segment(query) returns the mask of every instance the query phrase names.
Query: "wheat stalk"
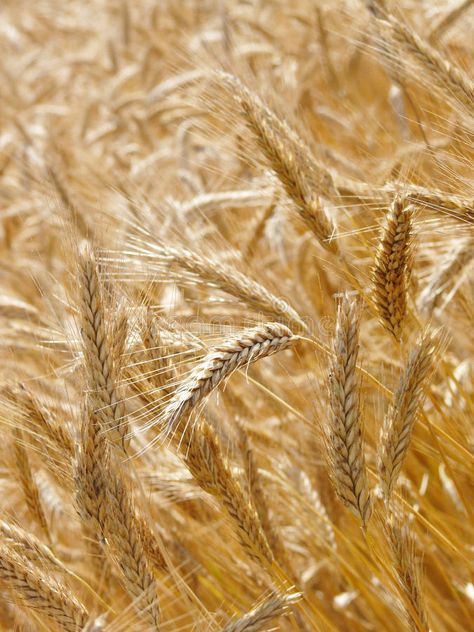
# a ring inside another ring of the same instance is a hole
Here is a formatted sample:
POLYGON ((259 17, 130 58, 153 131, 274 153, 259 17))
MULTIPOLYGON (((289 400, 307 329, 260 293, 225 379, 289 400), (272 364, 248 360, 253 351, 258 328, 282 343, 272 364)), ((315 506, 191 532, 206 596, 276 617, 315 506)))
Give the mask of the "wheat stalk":
MULTIPOLYGON (((472 116, 472 107, 474 100, 474 81, 460 68, 455 65, 423 39, 405 23, 399 20, 393 14, 385 14, 381 23, 388 33, 393 45, 399 46, 411 58, 416 60, 425 72, 430 81, 442 91, 443 95, 455 106, 462 105, 468 114, 472 116)), ((397 59, 400 57, 397 50, 397 59)))
POLYGON ((407 516, 397 517, 391 514, 385 523, 385 531, 393 559, 395 569, 404 600, 409 604, 406 611, 411 629, 415 632, 421 630, 428 632, 429 628, 421 581, 420 563, 417 557, 414 537, 411 532, 407 516))
POLYGON ((268 222, 274 213, 277 202, 275 198, 271 203, 267 205, 261 214, 257 219, 254 226, 252 228, 252 233, 251 237, 247 243, 243 255, 243 260, 251 260, 256 254, 258 245, 264 234, 264 232, 268 222))
POLYGON ((109 470, 105 483, 107 498, 105 509, 104 534, 111 549, 112 555, 122 571, 126 588, 130 595, 136 599, 135 605, 141 615, 147 618, 157 631, 160 624, 160 613, 157 595, 157 585, 145 554, 145 550, 142 538, 143 530, 137 527, 137 518, 132 496, 123 478, 118 471, 109 470))
POLYGON ((281 537, 274 525, 259 471, 258 464, 248 436, 241 422, 237 421, 237 427, 239 439, 239 448, 241 452, 244 463, 247 483, 251 500, 255 508, 263 531, 274 556, 282 568, 291 569, 291 567, 286 550, 281 537))
POLYGON ((247 275, 217 259, 213 260, 184 247, 170 246, 158 243, 146 243, 148 251, 144 250, 142 242, 137 247, 136 253, 132 250, 128 254, 134 254, 146 260, 148 271, 155 261, 163 260, 175 265, 181 269, 195 275, 203 281, 236 298, 266 317, 278 320, 300 331, 304 331, 308 328, 300 315, 283 299, 278 297, 247 275))
POLYGON ((61 561, 55 556, 49 547, 44 544, 33 534, 26 531, 20 527, 0 519, 0 532, 4 539, 11 549, 17 552, 30 561, 44 564, 49 564, 56 570, 64 568, 61 561))
POLYGON ((25 384, 20 383, 16 387, 11 389, 11 397, 23 411, 25 416, 25 423, 32 426, 41 435, 46 436, 55 447, 57 452, 61 454, 73 455, 74 449, 74 445, 69 428, 60 424, 55 422, 48 410, 38 399, 25 384))
POLYGON ((463 273, 468 269, 474 257, 474 239, 470 238, 461 242, 456 246, 455 250, 451 252, 434 268, 426 286, 420 294, 418 300, 419 309, 426 315, 431 314, 435 308, 442 303, 446 304, 452 297, 463 277, 463 273), (451 291, 448 291, 452 285, 451 291))

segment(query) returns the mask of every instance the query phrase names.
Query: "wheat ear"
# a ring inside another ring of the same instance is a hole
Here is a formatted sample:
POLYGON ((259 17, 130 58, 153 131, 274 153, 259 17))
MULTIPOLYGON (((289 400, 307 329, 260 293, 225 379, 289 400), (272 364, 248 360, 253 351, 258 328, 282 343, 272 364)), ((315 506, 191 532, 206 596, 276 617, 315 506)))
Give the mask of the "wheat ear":
POLYGON ((360 414, 359 391, 359 380, 356 369, 359 346, 360 311, 356 301, 345 295, 338 306, 337 323, 333 347, 334 353, 329 378, 329 418, 326 425, 326 436, 328 463, 337 494, 341 500, 362 522, 365 528, 371 515, 372 507, 366 472, 360 414))
POLYGON ((429 37, 430 42, 435 42, 439 40, 470 7, 474 4, 474 0, 464 0, 444 15, 431 31, 429 37))
POLYGON ((462 104, 471 116, 474 100, 474 81, 461 69, 455 65, 417 34, 405 23, 399 20, 393 14, 387 14, 380 23, 386 28, 392 42, 420 64, 426 74, 425 78, 440 89, 445 97, 455 106, 462 104))
POLYGON ((118 443, 126 452, 129 429, 125 414, 125 409, 117 389, 119 358, 116 353, 117 347, 110 339, 104 319, 105 312, 103 295, 94 258, 91 254, 86 253, 80 259, 80 279, 82 291, 81 309, 82 323, 82 336, 87 370, 87 375, 90 392, 90 403, 94 405, 103 425, 110 432, 112 443, 118 443))
MULTIPOLYGON (((107 545, 106 551, 110 553, 122 571, 126 588, 131 596, 146 602, 146 609, 142 612, 158 630, 160 616, 157 600, 157 587, 145 553, 146 547, 156 563, 156 549, 150 545, 155 541, 147 526, 139 517, 135 508, 132 496, 111 455, 104 429, 94 411, 89 411, 83 423, 81 443, 76 476, 77 492, 76 498, 79 511, 87 530, 94 541, 105 541, 107 545)), ((136 603, 141 613, 142 604, 136 603)))
POLYGON ((136 512, 131 492, 127 487, 125 480, 118 470, 110 470, 108 474, 106 483, 107 501, 105 512, 104 534, 111 551, 113 557, 122 571, 125 586, 130 595, 135 598, 135 605, 141 615, 147 618, 158 631, 160 620, 160 613, 157 596, 157 585, 145 553, 143 541, 137 523, 136 512))
POLYGON ((237 427, 239 439, 239 448, 241 452, 245 467, 246 479, 248 486, 251 500, 255 508, 265 536, 274 555, 279 564, 283 567, 292 570, 286 550, 281 537, 274 525, 272 521, 266 496, 263 487, 256 458, 248 436, 241 422, 237 420, 237 427))
POLYGON ((300 599, 301 593, 294 593, 292 594, 273 594, 268 597, 260 604, 237 620, 230 621, 222 630, 222 632, 259 632, 267 628, 275 618, 282 616, 291 605, 300 599))
POLYGON ((49 529, 42 505, 37 485, 32 473, 28 454, 24 444, 23 431, 17 427, 13 429, 14 441, 14 450, 16 466, 20 483, 31 518, 37 523, 48 540, 51 540, 49 529))
POLYGON ((409 359, 383 424, 380 441, 379 458, 379 470, 381 486, 387 502, 393 490, 407 453, 413 428, 417 413, 423 401, 423 388, 433 369, 434 360, 443 342, 442 338, 435 339, 428 329, 421 336, 409 359))
POLYGON ((218 386, 234 372, 263 358, 274 354, 287 348, 298 339, 287 327, 278 323, 268 323, 244 331, 232 337, 213 348, 195 368, 187 379, 180 385, 172 399, 164 410, 164 418, 168 431, 173 431, 179 425, 181 420, 186 416, 218 386))
POLYGON ((1 545, 0 550, 0 578, 8 583, 20 600, 25 606, 46 616, 53 622, 67 632, 80 632, 87 624, 89 617, 85 608, 66 588, 21 557, 6 545, 1 545))
POLYGON ((429 316, 437 306, 444 303, 445 305, 454 295, 458 287, 459 282, 462 281, 463 274, 469 267, 474 258, 474 238, 470 238, 457 244, 453 252, 449 253, 443 260, 438 263, 432 273, 426 286, 420 294, 418 301, 418 306, 421 312, 429 316))
POLYGON ((12 390, 12 397, 25 414, 27 423, 33 426, 36 431, 43 437, 47 437, 52 444, 56 447, 57 451, 65 453, 68 457, 74 453, 74 443, 70 431, 67 426, 62 426, 54 421, 49 412, 40 402, 27 386, 23 384, 18 384, 17 388, 12 390))
MULTIPOLYGON (((76 478, 77 484, 77 501, 80 513, 89 530, 98 538, 105 538, 112 554, 122 571, 127 589, 132 596, 146 601, 147 607, 143 613, 157 629, 159 625, 159 610, 156 597, 157 589, 154 578, 146 559, 140 534, 136 524, 136 512, 132 496, 114 460, 105 431, 122 418, 122 407, 118 406, 113 360, 110 356, 112 346, 107 339, 103 318, 103 306, 98 277, 94 261, 90 256, 81 260, 82 280, 82 332, 90 392, 81 434, 81 448, 79 453, 76 478)), ((123 426, 119 423, 121 446, 126 446, 123 426)), ((116 338, 123 344, 125 339, 124 335, 116 338)), ((126 327, 119 326, 120 331, 126 331, 126 327)))
POLYGON ((110 462, 110 451, 103 429, 90 404, 85 413, 82 425, 75 472, 76 488, 76 501, 79 513, 89 532, 93 534, 96 541, 100 540, 105 521, 106 492, 105 481, 105 474, 110 462))
POLYGON ((42 405, 33 393, 24 384, 19 384, 14 387, 8 387, 5 391, 7 399, 15 405, 22 417, 23 433, 28 435, 28 442, 36 448, 51 474, 61 486, 70 490, 72 486, 72 464, 74 453, 74 445, 71 433, 67 427, 56 423, 48 409, 42 405))
POLYGON ((384 327, 399 341, 401 337, 407 310, 407 297, 409 280, 411 268, 411 255, 413 207, 408 205, 400 197, 395 197, 387 215, 384 227, 381 232, 379 243, 377 249, 374 268, 372 273, 373 291, 374 302, 384 327))
POLYGON ((20 527, 0 519, 0 531, 4 541, 8 544, 10 548, 30 561, 50 565, 57 570, 62 570, 63 566, 61 562, 53 553, 49 547, 44 544, 33 534, 26 531, 20 527))
POLYGON ((194 429, 192 435, 187 433, 181 436, 178 445, 185 462, 193 476, 202 489, 217 498, 226 510, 230 518, 243 547, 252 558, 258 560, 266 566, 272 563, 273 556, 256 511, 244 493, 240 484, 236 479, 223 456, 221 445, 216 433, 207 422, 202 421, 194 429))
MULTIPOLYGON (((269 318, 280 321, 294 328, 298 331, 304 331, 308 328, 299 314, 284 300, 276 296, 255 280, 231 266, 224 264, 220 261, 205 257, 187 248, 174 246, 173 247, 158 243, 146 243, 150 250, 148 253, 144 253, 141 246, 136 253, 138 257, 144 257, 148 262, 153 263, 153 259, 162 259, 177 267, 198 277, 203 281, 213 286, 243 302, 253 309, 269 318)), ((134 254, 133 250, 128 254, 134 254)))
POLYGON ((407 604, 406 613, 410 625, 410 629, 414 632, 428 632, 429 628, 421 583, 421 573, 420 564, 416 554, 415 540, 410 530, 407 516, 397 517, 391 514, 385 524, 385 530, 402 594, 404 600, 407 604))
POLYGON ((219 73, 218 77, 230 88, 233 96, 240 106, 245 120, 268 164, 277 176, 289 198, 293 201, 300 216, 316 237, 323 247, 333 252, 338 252, 338 245, 335 239, 336 228, 324 210, 319 196, 334 193, 332 178, 327 170, 316 167, 317 163, 310 150, 292 129, 263 103, 261 99, 247 88, 237 77, 226 73, 219 73))

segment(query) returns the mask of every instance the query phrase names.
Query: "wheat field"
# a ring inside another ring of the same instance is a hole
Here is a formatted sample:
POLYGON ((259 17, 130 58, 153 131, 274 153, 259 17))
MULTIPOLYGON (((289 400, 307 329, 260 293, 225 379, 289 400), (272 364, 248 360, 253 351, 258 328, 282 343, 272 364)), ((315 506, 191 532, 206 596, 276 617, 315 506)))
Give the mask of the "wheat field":
POLYGON ((139 631, 468 632, 474 629, 474 62, 474 2, 467 0, 128 0, 4 1, 0 9, 0 328, 0 631, 111 632, 139 631))

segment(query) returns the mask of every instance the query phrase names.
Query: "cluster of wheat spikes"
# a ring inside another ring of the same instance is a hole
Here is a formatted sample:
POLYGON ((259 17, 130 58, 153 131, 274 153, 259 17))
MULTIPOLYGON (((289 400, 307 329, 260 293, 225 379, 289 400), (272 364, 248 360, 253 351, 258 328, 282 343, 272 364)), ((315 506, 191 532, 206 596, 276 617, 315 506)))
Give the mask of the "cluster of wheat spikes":
POLYGON ((468 632, 474 629, 474 86, 473 0, 120 0, 42 0, 38 2, 3 2, 0 11, 0 328, 0 631, 133 632, 159 631, 286 632, 468 632))

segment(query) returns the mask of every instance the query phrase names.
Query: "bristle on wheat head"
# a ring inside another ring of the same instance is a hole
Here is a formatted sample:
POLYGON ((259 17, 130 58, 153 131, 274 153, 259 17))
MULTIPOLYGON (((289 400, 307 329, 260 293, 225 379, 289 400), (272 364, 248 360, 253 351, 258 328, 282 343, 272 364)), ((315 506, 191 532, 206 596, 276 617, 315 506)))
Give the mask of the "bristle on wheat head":
POLYGON ((212 349, 195 368, 191 374, 179 387, 175 395, 165 409, 164 418, 169 433, 175 431, 183 418, 189 415, 197 405, 234 372, 251 364, 263 358, 284 350, 294 343, 298 339, 287 326, 278 323, 267 323, 244 331, 226 340, 212 349))

